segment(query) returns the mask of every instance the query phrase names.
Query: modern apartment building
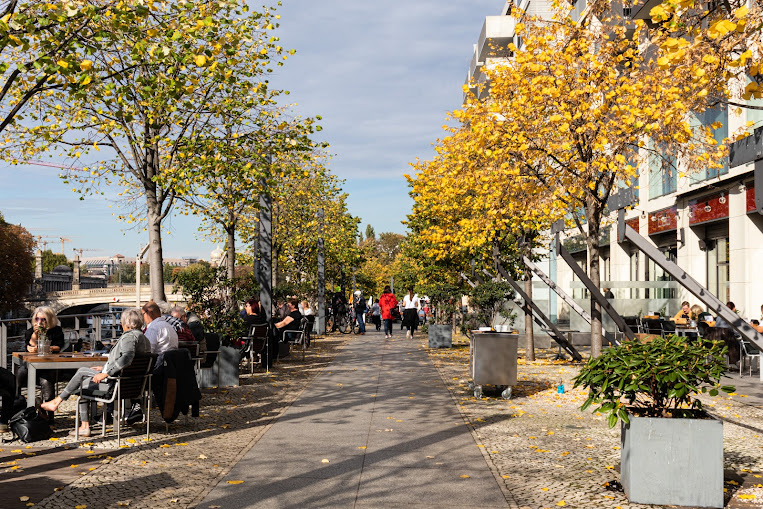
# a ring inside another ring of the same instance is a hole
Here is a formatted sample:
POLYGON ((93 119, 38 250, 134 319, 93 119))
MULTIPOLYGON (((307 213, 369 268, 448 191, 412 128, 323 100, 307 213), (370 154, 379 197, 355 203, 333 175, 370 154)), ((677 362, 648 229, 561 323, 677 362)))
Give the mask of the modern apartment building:
MULTIPOLYGON (((682 176, 676 171, 663 171, 656 162, 643 164, 636 187, 637 205, 626 216, 627 223, 643 236, 649 238, 661 251, 722 301, 733 301, 743 317, 760 319, 763 302, 763 150, 763 127, 752 136, 734 144, 722 169, 708 169, 682 176)), ((635 247, 617 242, 615 215, 603 230, 600 255, 602 287, 610 288, 614 295, 614 306, 623 315, 646 314, 651 311, 672 315, 677 312, 683 299, 695 304, 700 302, 635 247)), ((487 16, 470 65, 467 82, 485 80, 481 70, 498 59, 511 57, 506 50, 497 50, 506 40, 521 46, 514 33, 515 22, 508 2, 499 16, 487 16)), ((719 141, 736 132, 749 121, 763 126, 763 110, 730 109, 720 105, 697 120, 707 125, 720 121, 724 127, 715 133, 719 141)), ((548 258, 539 266, 585 308, 590 309, 587 292, 564 262, 549 251, 548 258)), ((547 304, 550 317, 570 321, 573 329, 584 331, 588 326, 538 280, 534 286, 536 300, 543 308, 547 304)), ((588 267, 588 258, 585 243, 577 230, 567 230, 564 243, 581 267, 588 267)), ((636 2, 631 8, 613 7, 627 19, 646 18, 655 0, 651 2, 636 2)), ((531 2, 523 1, 525 11, 541 17, 550 16, 550 2, 531 2)), ((570 15, 575 19, 592 15, 585 0, 579 0, 572 4, 570 15)), ((613 323, 605 317, 605 328, 613 330, 613 323)), ((763 100, 753 101, 749 104, 763 105, 763 100)))

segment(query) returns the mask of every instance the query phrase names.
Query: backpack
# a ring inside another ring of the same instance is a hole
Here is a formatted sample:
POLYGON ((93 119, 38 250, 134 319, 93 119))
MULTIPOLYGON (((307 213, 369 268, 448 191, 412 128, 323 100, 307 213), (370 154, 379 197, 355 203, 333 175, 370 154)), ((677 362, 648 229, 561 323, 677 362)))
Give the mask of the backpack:
POLYGON ((33 405, 15 414, 9 421, 9 426, 13 434, 13 438, 9 439, 4 439, 3 442, 9 442, 13 441, 17 438, 26 443, 46 440, 52 436, 52 432, 48 420, 41 416, 38 409, 33 405))

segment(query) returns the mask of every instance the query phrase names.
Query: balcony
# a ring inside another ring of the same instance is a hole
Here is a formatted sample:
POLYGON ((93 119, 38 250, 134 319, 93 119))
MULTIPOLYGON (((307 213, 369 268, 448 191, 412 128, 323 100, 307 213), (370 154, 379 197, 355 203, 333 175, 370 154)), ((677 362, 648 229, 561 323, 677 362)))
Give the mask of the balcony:
POLYGON ((487 16, 482 28, 476 48, 476 54, 478 62, 484 62, 488 58, 503 58, 510 57, 512 53, 507 46, 514 41, 516 21, 514 17, 510 16, 487 16))

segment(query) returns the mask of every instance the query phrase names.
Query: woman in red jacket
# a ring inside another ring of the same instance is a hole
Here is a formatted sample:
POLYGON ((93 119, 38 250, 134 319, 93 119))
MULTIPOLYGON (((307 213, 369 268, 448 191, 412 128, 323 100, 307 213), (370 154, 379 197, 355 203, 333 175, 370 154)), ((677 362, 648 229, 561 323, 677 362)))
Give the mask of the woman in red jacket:
POLYGON ((379 300, 379 304, 382 312, 382 318, 384 322, 385 338, 389 338, 392 337, 392 324, 393 320, 392 309, 396 308, 398 303, 395 297, 392 293, 390 286, 385 286, 384 290, 379 300))

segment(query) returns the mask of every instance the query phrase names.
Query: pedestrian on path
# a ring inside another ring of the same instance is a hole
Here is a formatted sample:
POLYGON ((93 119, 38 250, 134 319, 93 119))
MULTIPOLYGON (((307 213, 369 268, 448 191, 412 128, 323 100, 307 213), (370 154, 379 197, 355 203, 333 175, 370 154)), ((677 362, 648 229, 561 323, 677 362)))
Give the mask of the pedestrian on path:
POLYGON ((353 301, 353 310, 358 327, 358 333, 362 335, 365 334, 365 325, 364 316, 367 309, 367 306, 360 290, 356 290, 354 294, 353 301))
POLYGON ((418 311, 420 307, 420 301, 418 296, 414 292, 413 286, 408 288, 409 293, 403 298, 403 325, 407 328, 406 337, 410 339, 417 328, 418 324, 418 311))
POLYGON ((390 286, 385 286, 382 294, 379 300, 379 305, 381 309, 381 315, 384 322, 385 338, 389 338, 392 337, 392 328, 393 316, 392 311, 398 304, 398 303, 395 297, 392 293, 390 286))
POLYGON ((381 331, 381 309, 379 303, 379 299, 375 299, 371 307, 372 321, 376 327, 376 331, 381 331))

